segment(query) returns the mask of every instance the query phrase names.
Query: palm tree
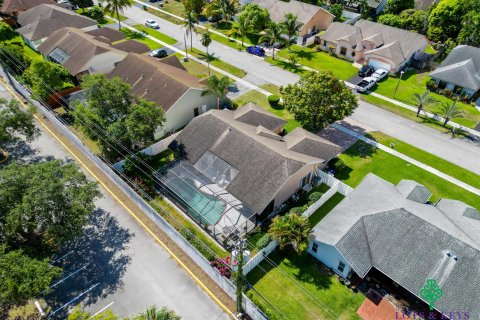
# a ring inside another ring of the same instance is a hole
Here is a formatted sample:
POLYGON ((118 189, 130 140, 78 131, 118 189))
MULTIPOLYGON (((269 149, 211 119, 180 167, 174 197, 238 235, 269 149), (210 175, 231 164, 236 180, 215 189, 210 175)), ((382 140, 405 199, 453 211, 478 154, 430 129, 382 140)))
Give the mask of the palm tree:
POLYGON ((415 93, 414 92, 413 99, 412 99, 417 107, 417 111, 416 116, 418 117, 420 113, 426 106, 437 103, 438 101, 429 95, 431 91, 427 90, 421 94, 415 93))
POLYGON ((192 11, 186 14, 186 15, 184 23, 184 27, 186 28, 186 35, 190 37, 191 45, 191 50, 193 53, 193 33, 197 33, 196 25, 198 21, 196 14, 192 11))
POLYGON ((210 31, 209 33, 208 28, 206 32, 202 34, 201 41, 202 45, 205 46, 207 53, 208 74, 210 77, 210 57, 208 48, 212 41, 210 31))
POLYGON ((240 16, 237 23, 233 25, 229 32, 229 36, 236 35, 240 36, 242 40, 242 48, 244 45, 244 39, 247 34, 250 31, 251 27, 251 23, 245 16, 241 15, 240 16))
POLYGON ((133 0, 105 0, 106 4, 104 8, 104 12, 109 13, 115 13, 118 20, 118 25, 120 31, 121 29, 120 17, 119 12, 133 5, 133 0))
POLYGON ((217 12, 221 13, 222 17, 223 20, 227 21, 231 21, 233 16, 237 13, 239 8, 239 4, 238 0, 217 0, 213 2, 208 6, 208 12, 217 12))
POLYGON ((299 252, 302 244, 307 242, 310 231, 310 225, 307 219, 295 213, 290 213, 283 216, 277 216, 274 218, 272 220, 268 233, 271 237, 279 243, 280 249, 282 249, 286 246, 291 245, 296 252, 299 252))
POLYGON ((296 36, 299 32, 301 29, 303 25, 303 23, 299 22, 296 15, 295 15, 291 13, 287 13, 284 18, 285 19, 281 22, 284 32, 287 34, 288 38, 288 48, 290 51, 291 41, 292 37, 296 36))
POLYGON ((152 306, 141 313, 134 317, 134 320, 179 320, 182 318, 173 311, 169 310, 165 307, 158 309, 154 306, 152 306))
POLYGON ((270 46, 272 47, 272 57, 274 61, 275 59, 275 43, 276 43, 281 39, 282 31, 281 25, 271 21, 268 27, 264 32, 260 39, 261 42, 265 42, 270 46))
POLYGON ((452 118, 463 118, 463 112, 457 104, 457 101, 455 101, 451 104, 448 102, 443 102, 441 106, 439 111, 441 116, 445 119, 444 120, 443 126, 445 127, 452 118))
POLYGON ((230 81, 228 77, 226 76, 221 77, 223 78, 218 78, 215 74, 208 79, 203 95, 213 94, 217 96, 217 108, 220 108, 220 102, 224 100, 228 92, 229 84, 230 86, 230 81))

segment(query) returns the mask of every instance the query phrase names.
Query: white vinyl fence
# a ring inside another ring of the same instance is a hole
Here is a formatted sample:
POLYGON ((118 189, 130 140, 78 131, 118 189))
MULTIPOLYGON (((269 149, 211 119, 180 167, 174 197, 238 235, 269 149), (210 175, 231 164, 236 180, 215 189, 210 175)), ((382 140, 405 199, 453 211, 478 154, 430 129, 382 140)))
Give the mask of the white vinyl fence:
MULTIPOLYGON (((156 225, 180 247, 182 251, 200 267, 232 300, 236 300, 235 286, 232 282, 221 275, 218 270, 212 267, 207 259, 201 254, 174 228, 161 216, 130 186, 115 172, 113 166, 111 167, 102 161, 89 150, 60 120, 57 116, 41 103, 31 98, 30 93, 26 88, 1 68, 0 69, 0 75, 5 79, 24 97, 31 103, 66 137, 100 170, 148 216, 156 225)), ((245 295, 243 295, 244 311, 254 320, 268 320, 261 310, 245 295)))
POLYGON ((265 257, 269 255, 277 246, 277 242, 273 240, 266 247, 262 249, 252 258, 247 262, 243 268, 243 274, 246 275, 265 259, 265 257))

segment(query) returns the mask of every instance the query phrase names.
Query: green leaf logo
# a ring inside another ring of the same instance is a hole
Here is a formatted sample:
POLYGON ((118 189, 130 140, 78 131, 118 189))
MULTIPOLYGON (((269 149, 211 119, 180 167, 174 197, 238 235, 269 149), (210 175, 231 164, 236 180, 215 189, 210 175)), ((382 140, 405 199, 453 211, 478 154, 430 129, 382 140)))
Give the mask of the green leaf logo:
POLYGON ((442 289, 440 287, 437 283, 435 279, 427 279, 424 286, 420 291, 420 296, 428 302, 431 312, 434 308, 435 304, 436 301, 442 297, 443 293, 442 289))

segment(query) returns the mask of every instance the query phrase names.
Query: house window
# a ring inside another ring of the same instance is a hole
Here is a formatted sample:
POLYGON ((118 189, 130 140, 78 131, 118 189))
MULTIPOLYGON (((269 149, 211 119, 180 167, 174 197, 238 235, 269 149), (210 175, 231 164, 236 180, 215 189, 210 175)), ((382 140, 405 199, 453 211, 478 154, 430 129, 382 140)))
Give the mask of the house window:
POLYGON ((326 47, 327 45, 327 41, 324 40, 323 42, 323 46, 326 47))
POLYGON ((311 173, 310 173, 304 177, 301 181, 301 186, 302 188, 307 185, 310 181, 311 173))
POLYGON ((347 48, 345 47, 341 47, 340 50, 340 55, 344 55, 345 56, 347 52, 347 48))
POLYGON ((312 251, 315 253, 317 253, 318 248, 318 244, 317 243, 313 243, 312 246, 312 251))
POLYGON ((197 117, 200 113, 199 108, 197 107, 195 108, 194 109, 194 117, 197 117))
POLYGON ((338 265, 338 268, 337 269, 341 272, 343 272, 345 268, 346 265, 341 260, 338 265))

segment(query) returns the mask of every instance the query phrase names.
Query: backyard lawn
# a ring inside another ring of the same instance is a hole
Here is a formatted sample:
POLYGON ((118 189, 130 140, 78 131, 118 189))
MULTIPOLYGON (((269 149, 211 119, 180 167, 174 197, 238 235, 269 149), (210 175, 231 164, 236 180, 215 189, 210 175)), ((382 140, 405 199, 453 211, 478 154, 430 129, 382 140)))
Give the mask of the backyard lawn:
POLYGON ((270 254, 269 258, 278 266, 274 268, 268 261, 264 261, 247 275, 248 280, 255 290, 265 297, 273 306, 268 305, 259 295, 252 290, 247 291, 247 295, 272 319, 340 319, 345 320, 362 319, 355 313, 365 298, 362 294, 354 292, 340 283, 336 277, 322 272, 320 267, 321 263, 311 256, 305 251, 299 255, 289 252, 284 254, 277 250, 270 254))
POLYGON ((312 228, 317 224, 334 208, 346 197, 339 193, 336 193, 309 217, 308 219, 312 228))
MULTIPOLYGON (((413 93, 423 93, 426 89, 426 84, 429 79, 428 72, 418 73, 412 70, 405 73, 401 79, 395 99, 414 106, 413 97, 413 93)), ((460 105, 464 113, 464 118, 455 118, 454 121, 466 127, 474 128, 479 121, 480 123, 480 112, 474 106, 459 102, 458 105, 460 105)), ((390 77, 379 83, 374 91, 376 93, 392 98, 399 79, 395 77, 390 77)), ((453 100, 439 94, 431 93, 432 97, 433 97, 440 102, 444 102, 453 103, 453 100)), ((428 106, 425 110, 432 112, 438 112, 438 106, 428 106)))
MULTIPOLYGON (((441 198, 445 198, 459 200, 464 202, 475 208, 480 209, 480 197, 461 188, 435 175, 413 165, 401 159, 358 140, 354 145, 338 157, 345 163, 345 168, 336 174, 335 177, 352 187, 356 187, 367 174, 371 172, 384 179, 394 184, 398 183, 403 179, 407 179, 414 180, 426 186, 433 194, 430 200, 434 202, 441 198)), ((432 159, 428 156, 427 159, 432 159)))
POLYGON ((3 21, 0 24, 0 42, 11 43, 17 43, 23 46, 24 48, 25 55, 29 57, 33 61, 31 62, 38 61, 42 61, 43 57, 24 43, 20 35, 16 32, 3 21))

